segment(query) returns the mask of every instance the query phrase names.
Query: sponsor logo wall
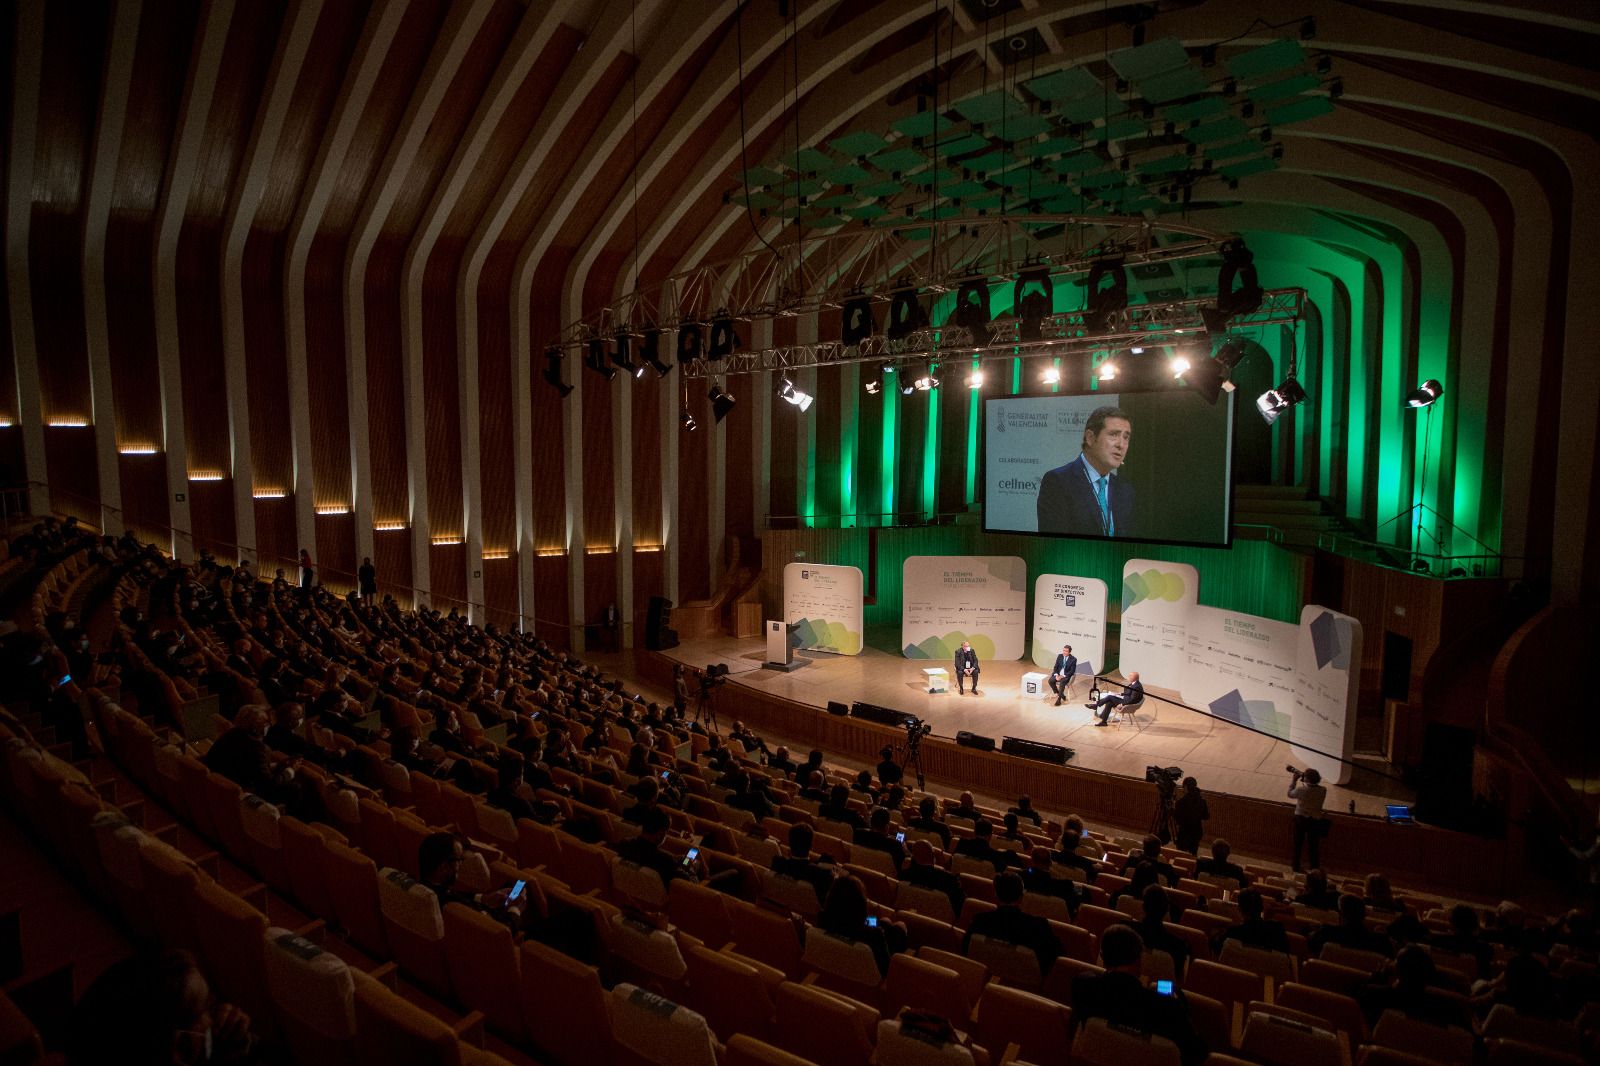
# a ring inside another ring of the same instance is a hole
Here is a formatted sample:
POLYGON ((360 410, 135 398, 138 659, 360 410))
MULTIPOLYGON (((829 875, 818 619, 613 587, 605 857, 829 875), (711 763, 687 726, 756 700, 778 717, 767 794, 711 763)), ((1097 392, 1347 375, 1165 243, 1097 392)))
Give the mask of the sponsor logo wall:
POLYGON ((1199 574, 1192 565, 1144 559, 1131 559, 1125 564, 1123 574, 1120 643, 1120 671, 1125 676, 1137 670, 1144 685, 1181 690, 1186 666, 1187 628, 1190 613, 1198 604, 1199 574))
POLYGON ((799 649, 855 655, 862 651, 864 627, 863 596, 864 583, 862 571, 856 567, 825 564, 791 563, 785 566, 783 577, 785 621, 796 627, 790 636, 794 646, 799 649))
POLYGON ((1104 670, 1106 622, 1108 591, 1105 582, 1098 579, 1043 573, 1035 579, 1032 654, 1033 662, 1042 669, 1049 670, 1063 645, 1070 644, 1078 661, 1078 673, 1091 675, 1104 670))
POLYGON ((1019 557, 933 556, 909 556, 903 564, 902 652, 907 658, 949 661, 963 640, 970 641, 981 662, 1021 659, 1027 632, 1026 609, 1026 563, 1019 557))

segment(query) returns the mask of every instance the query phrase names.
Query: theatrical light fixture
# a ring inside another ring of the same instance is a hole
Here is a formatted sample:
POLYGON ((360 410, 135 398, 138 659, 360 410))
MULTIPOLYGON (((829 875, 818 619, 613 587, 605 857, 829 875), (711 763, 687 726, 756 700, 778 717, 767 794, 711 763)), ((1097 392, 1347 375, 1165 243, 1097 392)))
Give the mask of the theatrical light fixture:
POLYGON ((916 390, 916 386, 915 381, 908 367, 903 373, 890 367, 896 372, 900 391, 903 396, 911 396, 916 390))
POLYGON ((1102 333, 1107 331, 1112 316, 1125 310, 1128 305, 1128 281, 1127 274, 1120 259, 1103 259, 1094 261, 1085 286, 1085 304, 1082 316, 1083 328, 1090 333, 1102 333))
POLYGON ((1187 355, 1180 353, 1175 353, 1169 360, 1169 369, 1175 379, 1182 380, 1192 367, 1191 361, 1187 355))
POLYGON ((932 362, 925 365, 921 373, 913 380, 913 388, 918 391, 930 391, 938 388, 941 384, 941 380, 935 375, 932 362))
POLYGON ((1053 311, 1053 284, 1048 268, 1040 266, 1021 271, 1014 285, 1013 304, 1020 321, 1018 332, 1019 340, 1038 340, 1041 335, 1041 321, 1053 311))
POLYGON ((1235 386, 1230 380, 1232 370, 1246 354, 1245 346, 1236 339, 1228 339, 1210 359, 1199 359, 1177 377, 1213 405, 1217 402, 1223 390, 1232 391, 1235 386))
POLYGON ((703 335, 701 327, 698 323, 686 320, 679 325, 677 340, 677 359, 680 364, 700 358, 703 350, 703 335))
POLYGON ((611 360, 615 366, 628 372, 632 377, 636 379, 642 376, 646 369, 645 365, 633 363, 629 355, 629 351, 632 337, 626 332, 620 330, 615 334, 613 348, 611 354, 611 360))
POLYGON ((1272 425, 1286 412, 1306 399, 1307 395, 1295 378, 1287 377, 1276 389, 1268 390, 1257 399, 1257 406, 1267 424, 1272 425))
POLYGON ((1444 386, 1437 379, 1427 379, 1407 396, 1405 402, 1409 408, 1425 408, 1437 401, 1444 393, 1444 386))
POLYGON ((870 297, 863 294, 856 294, 847 299, 841 311, 841 343, 847 347, 856 347, 864 340, 872 335, 875 327, 870 297))
POLYGON ((1115 379, 1118 373, 1118 366, 1115 360, 1108 358, 1100 367, 1098 371, 1098 377, 1100 381, 1111 381, 1115 379))
POLYGON ((1057 385, 1060 381, 1060 370, 1058 366, 1052 363, 1044 368, 1040 375, 1040 381, 1046 385, 1057 385))
POLYGON ((712 385, 708 393, 708 397, 711 402, 715 422, 721 423, 734 408, 737 402, 735 397, 717 385, 712 385))
POLYGON ((982 388, 984 384, 984 374, 980 369, 975 369, 967 376, 966 383, 969 389, 977 390, 982 388))
POLYGON ((963 281, 960 285, 952 318, 957 324, 971 332, 974 337, 983 336, 991 320, 989 283, 985 277, 963 281))
POLYGON ((681 412, 680 417, 680 422, 683 429, 688 432, 692 432, 696 430, 698 424, 696 420, 688 409, 684 408, 681 412))
POLYGON ((908 286, 896 290, 892 295, 886 334, 892 340, 902 340, 914 331, 926 324, 926 317, 915 287, 908 286))
POLYGON ((791 381, 785 377, 780 382, 778 389, 778 395, 786 402, 798 408, 802 413, 808 410, 814 399, 812 395, 795 387, 791 381))
POLYGON ((587 345, 588 351, 585 361, 585 365, 609 381, 615 377, 617 372, 614 367, 607 365, 606 341, 602 338, 596 337, 589 340, 587 345))
POLYGON ((1134 346, 1129 348, 1130 353, 1134 355, 1140 355, 1144 353, 1145 349, 1141 346, 1134 346))
POLYGON ((707 357, 714 360, 725 358, 733 353, 741 343, 735 331, 733 321, 725 310, 719 312, 712 322, 709 340, 707 357))
POLYGON ((863 387, 868 395, 876 396, 882 392, 884 384, 883 379, 884 370, 880 367, 869 371, 863 380, 863 387))
POLYGON ((656 371, 659 377, 665 377, 670 371, 671 367, 660 358, 659 350, 660 346, 660 330, 652 325, 644 330, 641 347, 641 357, 644 363, 656 371))
POLYGON ((561 366, 564 359, 564 354, 560 346, 551 346, 546 349, 545 356, 547 365, 542 375, 545 381, 557 390, 560 397, 565 398, 573 391, 573 387, 564 383, 562 379, 561 366))

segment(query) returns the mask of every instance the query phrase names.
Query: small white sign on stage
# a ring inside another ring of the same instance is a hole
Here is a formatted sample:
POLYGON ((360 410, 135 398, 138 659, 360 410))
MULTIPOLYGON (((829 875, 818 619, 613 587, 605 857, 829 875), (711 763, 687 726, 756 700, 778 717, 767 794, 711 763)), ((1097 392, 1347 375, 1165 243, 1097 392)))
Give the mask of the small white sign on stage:
POLYGON ((1137 670, 1144 685, 1177 690, 1183 689, 1187 658, 1187 627, 1189 615, 1198 602, 1199 574, 1192 565, 1144 559, 1131 559, 1125 564, 1123 575, 1119 668, 1124 677, 1137 670))
POLYGON ((1024 699, 1040 699, 1053 695, 1048 683, 1048 674, 1040 672, 1028 672, 1023 674, 1019 684, 1019 696, 1024 699))
POLYGON ((942 667, 940 668, 927 668, 923 670, 926 679, 928 693, 946 693, 948 689, 949 672, 942 667))
POLYGON ((970 642, 981 663, 1021 659, 1026 632, 1026 563, 1019 557, 909 556, 903 564, 902 650, 906 658, 951 661, 963 640, 970 642))
POLYGON ((855 566, 803 563, 786 564, 783 574, 784 600, 784 618, 794 630, 793 643, 800 649, 856 655, 862 652, 864 627, 863 595, 864 583, 861 570, 855 566))
POLYGON ((1052 670, 1057 656, 1064 645, 1072 645, 1074 657, 1078 660, 1077 673, 1091 676, 1103 671, 1107 607, 1107 585, 1100 579, 1042 573, 1035 579, 1032 651, 1033 663, 1046 671, 1052 670))

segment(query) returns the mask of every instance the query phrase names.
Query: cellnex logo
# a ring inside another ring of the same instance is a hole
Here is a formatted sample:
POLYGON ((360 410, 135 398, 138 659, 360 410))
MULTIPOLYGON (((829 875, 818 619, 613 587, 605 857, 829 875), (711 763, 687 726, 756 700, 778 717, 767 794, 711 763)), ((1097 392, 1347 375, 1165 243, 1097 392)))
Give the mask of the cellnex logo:
POLYGON ((1040 482, 1023 479, 1005 479, 998 482, 998 487, 1004 490, 1018 490, 1037 491, 1040 482))

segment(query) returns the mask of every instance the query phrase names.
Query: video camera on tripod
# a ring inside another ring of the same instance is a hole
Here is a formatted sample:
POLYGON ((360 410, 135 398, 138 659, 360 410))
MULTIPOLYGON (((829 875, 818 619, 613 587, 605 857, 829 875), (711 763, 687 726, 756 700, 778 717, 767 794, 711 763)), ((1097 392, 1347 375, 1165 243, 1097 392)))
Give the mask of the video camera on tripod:
POLYGON ((700 681, 702 695, 706 695, 716 688, 726 684, 729 667, 725 664, 710 664, 701 671, 700 681))
POLYGON ((932 732, 932 726, 912 715, 907 715, 903 722, 903 726, 906 732, 906 755, 903 766, 913 770, 919 790, 925 790, 925 781, 920 758, 920 745, 923 739, 932 732))
POLYGON ((1177 783, 1184 777, 1181 767, 1162 767, 1153 765, 1146 768, 1146 781, 1155 784, 1158 790, 1158 800, 1152 820, 1150 832, 1160 838, 1163 844, 1170 842, 1176 834, 1174 800, 1177 783))

